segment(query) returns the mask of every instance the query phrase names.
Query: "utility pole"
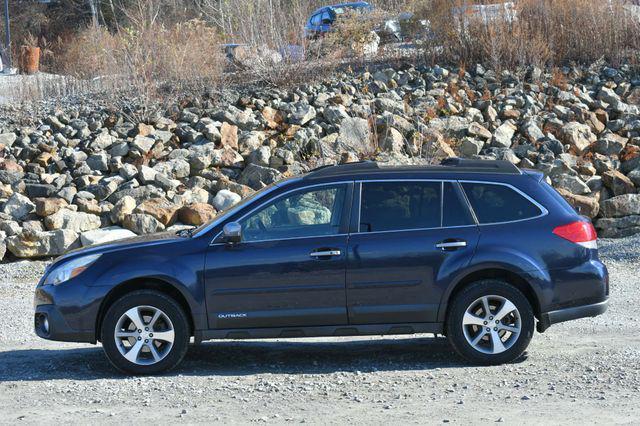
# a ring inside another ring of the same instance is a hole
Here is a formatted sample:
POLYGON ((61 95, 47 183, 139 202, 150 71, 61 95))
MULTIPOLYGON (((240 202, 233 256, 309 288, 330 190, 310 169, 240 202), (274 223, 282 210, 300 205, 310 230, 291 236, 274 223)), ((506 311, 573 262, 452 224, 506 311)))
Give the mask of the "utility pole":
POLYGON ((5 45, 6 49, 7 69, 10 70, 11 68, 11 51, 10 47, 11 39, 10 33, 9 12, 9 0, 4 0, 5 30, 5 45))

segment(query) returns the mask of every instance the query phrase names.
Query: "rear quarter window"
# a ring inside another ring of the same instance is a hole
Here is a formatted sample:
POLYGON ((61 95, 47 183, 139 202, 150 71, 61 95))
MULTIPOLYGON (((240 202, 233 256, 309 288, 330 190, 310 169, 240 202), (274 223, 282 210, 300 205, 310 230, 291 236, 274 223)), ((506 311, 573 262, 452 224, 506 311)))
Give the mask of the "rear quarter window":
POLYGON ((533 218, 542 214, 541 209, 520 193, 509 186, 487 183, 473 183, 467 182, 462 184, 463 188, 480 224, 485 224, 516 221, 533 218))

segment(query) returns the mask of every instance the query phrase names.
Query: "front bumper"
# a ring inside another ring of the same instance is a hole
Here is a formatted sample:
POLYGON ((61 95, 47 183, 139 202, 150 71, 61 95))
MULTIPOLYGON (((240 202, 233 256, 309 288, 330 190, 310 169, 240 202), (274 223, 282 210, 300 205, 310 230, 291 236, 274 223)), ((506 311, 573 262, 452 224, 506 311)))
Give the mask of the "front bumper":
POLYGON ((39 337, 50 340, 70 342, 78 342, 95 343, 95 334, 93 330, 78 330, 71 328, 55 305, 41 305, 36 307, 34 318, 34 331, 39 337))
POLYGON ((102 287, 89 287, 78 282, 55 286, 39 284, 36 288, 34 298, 34 332, 41 338, 58 341, 96 343, 96 322, 101 302, 109 288, 102 287))
POLYGON ((588 317, 595 317, 605 312, 608 307, 609 299, 602 300, 604 301, 591 304, 566 308, 552 311, 541 314, 537 327, 538 332, 543 332, 553 324, 588 317))

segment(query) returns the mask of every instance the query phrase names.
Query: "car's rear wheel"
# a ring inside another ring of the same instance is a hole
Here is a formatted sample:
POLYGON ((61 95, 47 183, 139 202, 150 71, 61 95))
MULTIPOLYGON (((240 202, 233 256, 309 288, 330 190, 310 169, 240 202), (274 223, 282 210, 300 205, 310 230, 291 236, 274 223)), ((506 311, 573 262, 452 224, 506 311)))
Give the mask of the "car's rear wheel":
POLYGON ((513 286, 499 280, 482 280, 471 284, 456 295, 450 304, 446 324, 447 337, 458 354, 475 364, 494 365, 512 361, 521 356, 529 344, 533 334, 535 319, 531 305, 522 292, 513 286))
POLYGON ((117 369, 130 374, 153 374, 168 370, 179 364, 186 353, 190 336, 188 320, 181 306, 173 299, 162 293, 149 290, 131 292, 119 299, 110 306, 102 320, 101 339, 104 350, 109 360, 117 369))

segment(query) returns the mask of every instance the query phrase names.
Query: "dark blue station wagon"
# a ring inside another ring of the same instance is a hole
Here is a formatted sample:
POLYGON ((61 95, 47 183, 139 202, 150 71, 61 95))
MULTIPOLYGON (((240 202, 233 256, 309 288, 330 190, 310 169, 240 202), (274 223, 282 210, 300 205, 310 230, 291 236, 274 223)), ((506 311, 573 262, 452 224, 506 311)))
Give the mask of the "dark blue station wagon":
POLYGON ((65 254, 48 267, 35 292, 35 331, 41 337, 54 340, 101 343, 113 366, 132 374, 153 374, 176 366, 184 356, 191 338, 196 342, 211 339, 275 338, 433 333, 446 335, 458 354, 476 364, 497 364, 515 360, 526 350, 536 328, 541 333, 554 323, 601 314, 606 310, 609 292, 607 269, 598 258, 595 229, 534 171, 522 171, 508 162, 450 159, 439 166, 386 167, 371 163, 356 163, 324 168, 268 186, 198 229, 177 234, 159 234, 91 247, 65 254))

